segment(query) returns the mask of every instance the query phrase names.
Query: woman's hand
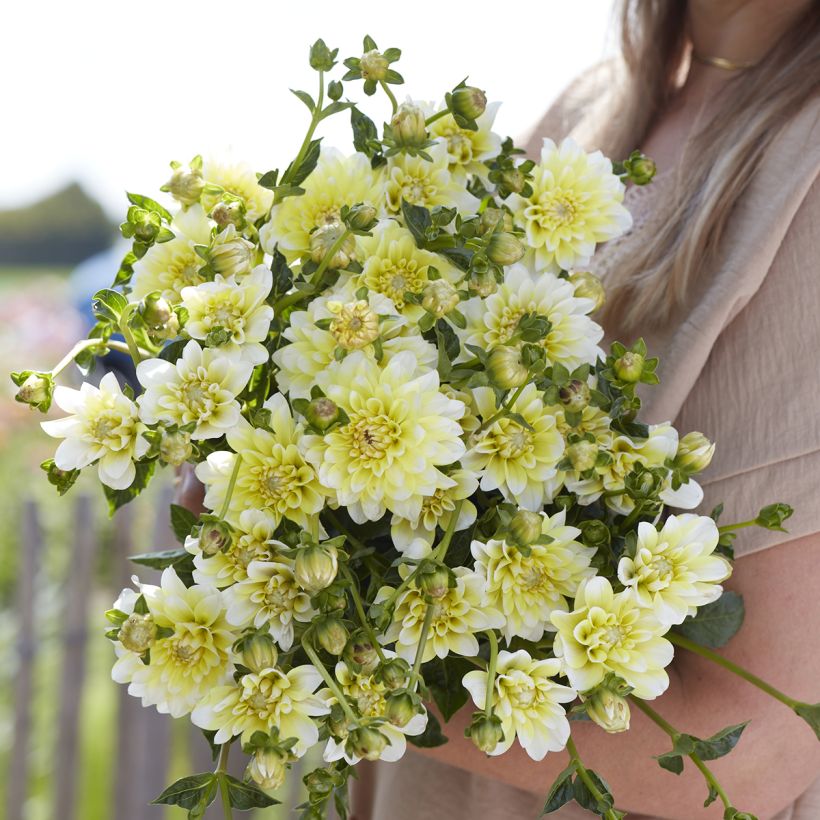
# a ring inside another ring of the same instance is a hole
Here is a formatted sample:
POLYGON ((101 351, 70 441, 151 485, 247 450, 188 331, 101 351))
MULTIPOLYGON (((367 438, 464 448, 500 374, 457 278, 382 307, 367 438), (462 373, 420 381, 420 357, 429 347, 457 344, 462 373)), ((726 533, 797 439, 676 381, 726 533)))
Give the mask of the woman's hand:
POLYGON ((203 503, 205 491, 204 485, 196 478, 193 465, 185 462, 177 471, 177 485, 174 502, 198 515, 205 511, 203 503))

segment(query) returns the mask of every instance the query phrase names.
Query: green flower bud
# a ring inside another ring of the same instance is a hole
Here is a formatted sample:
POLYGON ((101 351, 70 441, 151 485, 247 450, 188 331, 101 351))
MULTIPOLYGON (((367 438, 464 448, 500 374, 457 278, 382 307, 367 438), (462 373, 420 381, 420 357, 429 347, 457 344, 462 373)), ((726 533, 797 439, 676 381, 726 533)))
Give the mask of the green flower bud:
POLYGON ((451 112, 455 115, 468 120, 475 120, 483 114, 487 105, 487 99, 485 93, 476 87, 468 86, 463 86, 454 90, 450 96, 449 105, 451 112))
POLYGON ((606 298, 606 293, 601 281, 599 278, 590 272, 584 271, 577 271, 570 275, 569 280, 575 289, 575 296, 579 298, 591 299, 595 304, 593 312, 599 310, 605 302, 606 298))
POLYGON ((338 554, 335 546, 317 545, 302 548, 297 553, 294 564, 294 573, 298 584, 306 591, 312 595, 327 587, 335 580, 338 570, 338 554))
POLYGON ((428 597, 435 600, 443 598, 447 593, 450 587, 451 581, 451 572, 443 565, 439 565, 429 562, 419 573, 416 579, 416 583, 419 589, 428 597))
POLYGON ((623 697, 606 687, 598 687, 584 701, 586 712, 592 721, 609 733, 619 733, 628 730, 630 725, 630 709, 628 701, 623 697))
POLYGON ((330 399, 325 397, 321 397, 311 401, 308 406, 305 412, 305 417, 309 424, 322 431, 325 431, 338 421, 340 417, 340 412, 338 406, 330 399))
POLYGON ((623 164, 629 180, 634 184, 640 186, 648 184, 654 177, 657 170, 656 163, 651 159, 636 150, 623 164))
POLYGON ((700 432, 690 432, 680 439, 674 462, 675 466, 690 474, 694 474, 705 470, 711 462, 715 449, 715 444, 711 442, 700 432))
POLYGON ((161 190, 168 192, 176 200, 185 207, 198 203, 205 184, 200 167, 195 169, 188 166, 179 166, 174 169, 171 177, 161 190))
POLYGON ((642 355, 631 351, 628 351, 614 362, 614 371, 617 378, 624 382, 631 383, 637 383, 641 377, 645 360, 642 355))
POLYGON ((488 207, 481 214, 479 225, 479 233, 482 235, 494 230, 499 223, 502 231, 509 232, 513 230, 513 221, 511 215, 503 209, 488 207))
POLYGON ((269 634, 257 633, 244 640, 241 645, 241 662, 243 666, 255 673, 259 673, 263 670, 276 667, 278 660, 278 651, 273 639, 269 634))
POLYGON ((422 307, 438 318, 442 318, 455 308, 460 300, 455 287, 446 280, 438 279, 430 282, 426 285, 422 293, 422 307))
POLYGON ((376 729, 364 726, 355 729, 349 734, 345 746, 348 753, 370 761, 378 760, 386 747, 388 742, 386 737, 376 729))
POLYGON ((583 439, 572 444, 567 447, 566 454, 570 461, 574 470, 581 473, 591 469, 595 466, 598 454, 598 446, 594 443, 583 439))
POLYGON ((247 767, 247 773, 254 782, 263 789, 272 790, 280 788, 284 784, 287 771, 286 759, 279 750, 268 748, 261 748, 256 750, 247 767))
POLYGON ((160 444, 160 458, 165 463, 174 466, 179 466, 189 459, 193 451, 190 434, 179 431, 163 434, 160 444))
POLYGON ((133 236, 139 241, 148 244, 153 243, 157 237, 161 229, 161 220, 158 214, 137 207, 133 207, 128 210, 128 220, 133 227, 133 236))
POLYGON ((338 101, 341 97, 343 93, 343 85, 340 81, 334 80, 328 84, 328 91, 327 89, 328 97, 333 101, 338 101))
POLYGON ((591 547, 597 547, 604 546, 610 543, 611 539, 611 533, 608 526, 602 521, 595 519, 579 522, 578 526, 581 530, 581 537, 584 544, 591 547))
POLYGON ((349 637, 348 631, 339 617, 331 616, 325 616, 315 624, 314 629, 317 639, 322 648, 330 654, 338 656, 341 655, 345 648, 349 637))
POLYGON ((310 65, 314 70, 326 72, 332 70, 335 64, 335 58, 339 49, 330 50, 324 41, 320 38, 311 46, 309 58, 310 65))
POLYGON ((493 714, 488 716, 483 712, 475 712, 471 724, 465 731, 465 736, 470 738, 476 747, 487 754, 493 751, 504 739, 504 735, 500 718, 493 714))
POLYGON ((391 658, 382 663, 376 671, 376 676, 378 680, 391 690, 397 689, 406 686, 410 673, 410 666, 403 658, 391 658))
POLYGON ((326 612, 341 612, 345 610, 347 605, 347 599, 337 586, 333 585, 330 587, 322 590, 314 596, 313 603, 319 611, 326 612))
POLYGON ((362 78, 366 81, 371 80, 377 82, 384 80, 389 69, 389 60, 376 49, 372 49, 364 54, 361 58, 359 67, 362 78))
POLYGON ((229 201, 219 201, 210 212, 210 217, 216 222, 220 229, 233 225, 238 231, 246 226, 246 208, 244 203, 236 198, 229 201))
POLYGON ((202 524, 199 534, 199 545, 202 552, 205 556, 212 556, 225 551, 231 546, 233 540, 231 527, 226 522, 216 519, 206 519, 202 524))
MULTIPOLYGON (((346 227, 339 221, 334 221, 318 228, 311 234, 310 241, 311 258, 316 264, 320 264, 345 231, 346 227)), ((355 236, 349 235, 327 263, 327 268, 334 270, 347 267, 354 258, 356 249, 355 236)))
POLYGON ((327 718, 327 726, 331 734, 338 739, 343 740, 347 738, 351 727, 351 724, 344 710, 338 703, 334 703, 327 718))
POLYGON ((392 692, 386 699, 385 710, 384 715, 390 724, 400 728, 406 726, 409 722, 418 712, 418 708, 413 697, 407 690, 397 692, 392 692))
POLYGON ((521 193, 527 185, 526 174, 518 168, 509 168, 500 173, 500 179, 499 188, 507 194, 514 193, 521 193))
POLYGON ((157 628, 153 618, 150 614, 143 614, 133 613, 125 620, 120 628, 118 638, 124 648, 141 655, 150 648, 156 638, 157 628))
POLYGON ((486 368, 487 373, 493 384, 502 389, 508 390, 520 387, 528 382, 530 378, 529 369, 522 363, 520 349, 509 346, 502 345, 492 349, 487 359, 486 368))
POLYGON ((378 666, 380 658, 376 649, 364 633, 358 632, 350 638, 343 652, 343 660, 355 670, 367 675, 372 674, 378 666))
POLYGON ((427 140, 427 132, 424 112, 417 106, 407 103, 402 103, 391 119, 390 126, 396 145, 403 147, 422 147, 427 140))
POLYGON ((325 796, 330 794, 335 787, 334 776, 332 772, 324 767, 320 767, 309 772, 303 779, 304 783, 311 795, 320 796, 325 796))
POLYGON ((590 399, 590 390, 588 386, 585 382, 575 379, 559 389, 558 393, 561 404, 570 412, 581 412, 588 406, 590 399))
POLYGON ((243 275, 249 272, 255 263, 255 249, 251 243, 236 235, 235 229, 229 227, 225 232, 217 237, 215 243, 210 249, 208 255, 211 269, 225 277, 243 275), (219 241, 222 237, 226 237, 223 241, 219 241))
POLYGON ((15 396, 16 401, 27 404, 33 407, 41 406, 46 407, 50 404, 53 391, 53 383, 47 378, 37 373, 32 373, 21 384, 15 396))
POLYGON ((365 203, 359 203, 348 210, 344 218, 345 225, 354 231, 369 231, 374 227, 378 220, 378 212, 373 206, 365 203))
POLYGON ((542 516, 535 512, 519 509, 512 518, 509 524, 509 535, 507 540, 512 544, 519 546, 530 546, 536 543, 541 536, 543 520, 542 516))
POLYGON ((495 276, 492 272, 488 271, 476 272, 472 273, 468 281, 468 288, 471 293, 482 298, 486 298, 496 292, 498 285, 495 276))
POLYGON ((175 315, 171 306, 166 299, 165 300, 158 291, 149 294, 139 303, 138 310, 150 331, 158 331, 164 328, 171 320, 175 315))
POLYGON ((525 255, 525 246, 513 234, 506 232, 495 232, 490 239, 487 249, 487 256, 495 263, 502 266, 510 265, 520 260, 525 255))

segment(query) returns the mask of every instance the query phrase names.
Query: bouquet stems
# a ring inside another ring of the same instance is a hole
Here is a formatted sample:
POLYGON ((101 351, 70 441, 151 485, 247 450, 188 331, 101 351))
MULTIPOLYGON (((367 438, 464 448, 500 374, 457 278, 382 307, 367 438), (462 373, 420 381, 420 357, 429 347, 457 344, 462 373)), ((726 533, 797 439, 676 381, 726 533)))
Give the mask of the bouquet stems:
MULTIPOLYGON (((219 777, 219 788, 225 820, 232 820, 232 810, 227 781, 224 777, 219 777)), ((230 741, 221 745, 217 766, 216 773, 226 773, 230 748, 230 741)))

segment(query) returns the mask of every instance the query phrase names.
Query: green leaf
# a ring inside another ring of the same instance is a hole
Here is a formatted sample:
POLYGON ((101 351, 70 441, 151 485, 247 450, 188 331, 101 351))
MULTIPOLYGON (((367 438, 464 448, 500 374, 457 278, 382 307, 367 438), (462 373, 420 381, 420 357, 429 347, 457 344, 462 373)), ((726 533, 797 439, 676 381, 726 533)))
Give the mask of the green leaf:
POLYGON ((92 304, 92 309, 96 318, 103 321, 119 324, 122 313, 128 305, 128 301, 125 296, 118 292, 110 289, 103 289, 94 294, 92 304))
POLYGON ((575 778, 573 785, 573 794, 575 801, 588 810, 599 815, 602 815, 613 807, 614 801, 607 783, 598 775, 594 771, 587 769, 587 773, 595 786, 603 798, 602 802, 596 799, 583 781, 580 776, 575 778))
POLYGON ((308 109, 312 114, 315 109, 315 102, 310 94, 302 90, 290 89, 291 93, 293 94, 307 106, 308 109))
POLYGON ((744 729, 748 726, 748 721, 743 723, 726 727, 705 740, 694 738, 694 753, 703 760, 713 760, 726 755, 736 746, 744 729))
POLYGON ((283 177, 284 182, 286 179, 288 185, 295 186, 299 186, 314 170, 319 159, 320 153, 321 138, 311 141, 307 151, 298 166, 289 166, 283 177))
POLYGON ((124 490, 115 490, 103 484, 104 493, 108 503, 110 517, 122 506, 132 500, 146 488, 155 470, 156 461, 149 462, 139 462, 135 463, 136 472, 134 480, 130 486, 124 490))
POLYGON ((274 170, 265 173, 257 180, 257 184, 267 189, 274 189, 277 185, 278 177, 279 173, 278 168, 274 170))
POLYGON ((703 646, 714 649, 724 646, 736 633, 740 628, 744 620, 745 610, 742 596, 732 591, 725 591, 718 600, 699 608, 695 616, 687 619, 677 627, 676 631, 693 641, 703 646))
POLYGON ((413 736, 407 736, 407 741, 420 748, 433 748, 443 745, 449 741, 448 737, 443 734, 440 723, 435 715, 428 711, 428 720, 425 730, 422 734, 413 736))
POLYGON ((353 133, 353 144, 356 151, 363 153, 372 159, 378 151, 374 144, 378 142, 378 131, 373 121, 354 106, 351 110, 351 125, 353 133))
POLYGON ((253 783, 241 781, 226 773, 220 773, 220 777, 224 779, 227 785, 228 794, 231 806, 241 811, 245 811, 255 808, 262 808, 276 805, 280 802, 268 795, 253 783))
POLYGON ((128 200, 133 204, 150 212, 158 214, 164 220, 170 223, 172 220, 172 215, 162 206, 154 200, 143 195, 131 193, 127 193, 128 200))
POLYGON ((324 119, 331 116, 353 107, 353 103, 348 102, 334 101, 324 108, 321 114, 321 118, 324 119))
POLYGON ((405 200, 402 200, 402 211, 406 225, 413 235, 418 247, 422 248, 426 247, 427 243, 426 231, 432 224, 432 218, 430 212, 424 207, 411 204, 405 200))
POLYGON ((171 549, 167 550, 145 553, 129 556, 129 560, 137 564, 158 570, 162 570, 169 567, 173 566, 183 559, 190 557, 190 555, 185 549, 171 549))
POLYGON ((179 542, 183 544, 198 520, 197 516, 187 508, 176 504, 170 504, 170 516, 172 529, 179 542))
POLYGON ((182 778, 163 791, 152 803, 174 805, 191 810, 209 805, 216 795, 217 783, 216 774, 207 772, 182 778))
POLYGON ((568 766, 559 774, 553 783, 547 796, 544 808, 542 812, 542 816, 552 812, 574 799, 574 792, 572 780, 572 776, 576 770, 576 763, 573 759, 568 766))
POLYGON ((46 472, 49 483, 56 487, 60 496, 65 495, 74 484, 79 476, 81 471, 77 469, 69 471, 64 471, 57 468, 53 459, 49 459, 41 463, 40 468, 46 472))
POLYGON ((805 703, 798 703, 794 708, 795 713, 810 725, 817 737, 820 741, 820 703, 811 704, 805 703))
POLYGON ((468 692, 461 684, 461 680, 467 672, 475 667, 466 659, 451 655, 443 659, 434 659, 423 666, 423 678, 431 693, 445 721, 449 721, 452 716, 467 702, 468 692))
POLYGON ((166 345, 160 352, 158 356, 160 359, 174 363, 180 358, 185 347, 189 340, 180 339, 166 345))

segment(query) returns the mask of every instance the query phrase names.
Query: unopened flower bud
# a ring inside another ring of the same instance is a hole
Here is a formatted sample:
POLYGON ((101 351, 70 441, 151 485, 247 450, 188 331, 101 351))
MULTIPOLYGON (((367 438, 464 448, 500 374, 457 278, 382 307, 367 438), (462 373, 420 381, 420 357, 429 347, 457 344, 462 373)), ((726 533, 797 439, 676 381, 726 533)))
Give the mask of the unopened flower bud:
POLYGON ((52 389, 51 382, 41 374, 33 373, 22 382, 15 396, 16 401, 35 407, 49 403, 52 393, 52 389))
POLYGON ((680 439, 676 455, 674 460, 675 466, 681 468, 691 474, 701 472, 709 466, 715 450, 715 444, 711 442, 700 432, 690 432, 680 439))
POLYGON ((518 168, 507 168, 501 174, 501 178, 499 187, 506 193, 521 193, 524 189, 527 183, 526 174, 518 168))
MULTIPOLYGON (((311 258, 318 266, 332 249, 347 229, 339 220, 319 227, 310 235, 310 246, 311 258)), ((347 267, 354 258, 356 247, 354 236, 349 235, 336 250, 327 263, 327 269, 338 269, 347 267)))
POLYGON ((521 359, 521 352, 518 348, 502 345, 492 349, 487 359, 486 368, 489 377, 493 384, 502 389, 507 390, 520 387, 528 382, 530 378, 529 370, 523 363, 521 359))
POLYGON ((179 166, 174 169, 171 177, 161 189, 167 192, 182 205, 187 207, 198 202, 205 185, 201 169, 194 169, 188 166, 179 166))
POLYGON ((384 715, 390 724, 400 728, 406 726, 412 718, 416 715, 418 710, 413 698, 410 693, 405 690, 403 691, 391 693, 386 699, 385 710, 384 715))
POLYGON ((294 564, 294 573, 298 584, 306 591, 312 595, 327 587, 335 580, 338 569, 338 554, 335 546, 315 545, 302 548, 297 553, 294 564))
POLYGON ((376 208, 371 205, 364 203, 360 203, 350 208, 345 217, 345 223, 351 230, 358 231, 369 231, 374 227, 377 221, 378 215, 376 208))
POLYGON ((365 81, 370 80, 378 82, 385 79, 389 68, 389 62, 385 56, 381 54, 378 50, 372 49, 364 54, 361 58, 359 67, 361 72, 362 77, 365 81))
POLYGON ((635 383, 639 381, 641 377, 645 360, 642 355, 631 351, 628 351, 614 362, 614 371, 617 378, 624 382, 631 383, 635 383))
POLYGON ((352 636, 344 650, 343 655, 343 659, 356 670, 360 671, 364 674, 372 674, 376 669, 379 663, 379 656, 377 651, 370 640, 362 633, 358 633, 352 636))
POLYGON ((376 676, 378 680, 391 690, 405 686, 408 680, 410 672, 410 666, 403 658, 390 658, 381 664, 376 671, 376 676))
POLYGON ((157 628, 153 618, 150 614, 144 614, 132 613, 123 623, 120 629, 118 639, 125 649, 141 655, 150 648, 156 638, 157 628))
POLYGON ((588 385, 582 381, 575 379, 559 389, 558 393, 561 404, 570 412, 581 412, 588 406, 590 399, 590 390, 588 385))
POLYGON ((520 509, 515 514, 510 521, 509 526, 509 542, 518 546, 531 546, 541 537, 543 520, 542 516, 536 512, 520 509))
POLYGON ((336 585, 330 587, 322 590, 314 596, 314 604, 319 611, 328 613, 345 611, 347 604, 347 598, 336 585))
POLYGON ((457 306, 459 302, 459 296, 454 286, 444 279, 438 279, 430 282, 426 285, 422 293, 422 307, 438 318, 442 318, 457 306))
POLYGON ((274 668, 278 661, 278 650, 272 637, 267 634, 257 633, 243 641, 241 651, 241 662, 243 666, 255 673, 259 673, 265 669, 274 668))
POLYGON ((314 70, 327 72, 332 70, 335 64, 335 59, 338 49, 331 50, 320 37, 311 47, 309 55, 309 64, 314 70))
POLYGON ((342 654, 348 641, 348 632, 342 621, 338 617, 332 616, 326 616, 316 623, 314 628, 317 639, 322 648, 330 654, 338 656, 342 654))
POLYGON ((330 732, 335 738, 342 740, 346 739, 352 726, 348 717, 344 710, 338 703, 334 703, 327 718, 327 725, 330 732))
POLYGON ((447 567, 440 565, 436 565, 431 562, 423 569, 419 572, 416 581, 418 587, 427 597, 436 600, 443 598, 447 593, 450 587, 451 579, 451 574, 447 567))
POLYGON ((346 350, 353 350, 362 348, 374 342, 380 336, 380 328, 379 317, 366 300, 344 303, 333 300, 327 303, 327 309, 336 316, 331 322, 329 329, 338 344, 346 350))
POLYGON ((450 96, 449 105, 451 112, 455 115, 468 120, 475 120, 483 114, 487 105, 487 98, 483 91, 475 87, 469 86, 464 86, 454 90, 450 96))
POLYGON ((232 545, 232 532, 230 527, 226 522, 218 520, 206 520, 202 525, 199 534, 199 546, 204 556, 212 556, 225 551, 232 545))
POLYGON ((243 202, 235 199, 229 201, 219 201, 210 212, 210 216, 219 227, 220 229, 232 225, 237 229, 241 230, 246 224, 246 217, 245 219, 246 208, 243 202))
POLYGON ((595 547, 600 547, 609 544, 611 540, 611 532, 608 526, 602 521, 595 519, 590 519, 580 522, 578 525, 581 530, 581 539, 586 546, 595 547))
POLYGON ((468 288, 471 293, 482 298, 486 298, 496 292, 498 285, 494 274, 490 271, 483 271, 478 273, 474 272, 468 280, 468 288))
POLYGON ((491 237, 487 249, 487 255, 491 261, 499 265, 504 266, 510 265, 520 260, 524 255, 525 251, 525 247, 521 241, 515 237, 512 233, 497 231, 491 237))
POLYGON ((174 466, 179 466, 185 462, 191 455, 193 451, 190 434, 180 431, 176 431, 172 433, 165 433, 162 437, 160 444, 160 458, 165 463, 174 466))
POLYGON ((648 184, 654 177, 657 171, 656 163, 653 160, 639 152, 636 152, 624 162, 624 167, 627 173, 629 181, 636 185, 640 186, 648 184))
POLYGON ((264 789, 271 790, 277 789, 285 783, 287 768, 285 757, 276 749, 261 748, 256 750, 248 765, 247 771, 254 783, 264 789))
POLYGON ((232 276, 240 276, 249 272, 253 266, 255 259, 254 245, 237 235, 233 227, 229 226, 223 233, 218 236, 208 255, 210 264, 214 271, 225 277, 232 276))
POLYGON ((593 300, 594 304, 593 312, 601 308, 606 300, 606 292, 600 279, 592 273, 587 271, 575 271, 569 277, 570 282, 574 287, 576 297, 593 300))
POLYGON ((479 232, 483 235, 494 230, 499 223, 502 231, 509 232, 513 230, 513 221, 511 215, 507 212, 498 208, 488 207, 481 214, 479 225, 479 232))
POLYGON ((171 306, 166 299, 165 300, 158 291, 149 294, 139 303, 138 310, 150 331, 155 331, 164 328, 175 314, 171 306))
POLYGON ((345 746, 349 754, 371 761, 378 760, 383 752, 387 745, 387 738, 376 729, 364 726, 356 728, 349 734, 345 746))
POLYGON ((322 431, 326 430, 334 424, 340 417, 340 412, 338 407, 331 399, 324 397, 320 397, 310 402, 305 413, 306 420, 314 427, 322 431))
POLYGON ((591 469, 595 466, 598 454, 598 446, 594 443, 583 439, 567 446, 566 454, 570 461, 574 470, 581 473, 591 469))
POLYGON ((328 88, 327 90, 329 98, 334 101, 338 101, 341 97, 343 93, 343 85, 340 81, 334 80, 328 84, 328 88))
POLYGON ((399 106, 390 123, 390 127, 394 138, 397 145, 407 147, 420 147, 427 141, 427 132, 424 113, 419 107, 409 103, 404 103, 399 106))
POLYGON ((489 716, 482 712, 476 712, 469 727, 465 731, 465 736, 469 737, 477 748, 487 754, 491 753, 504 739, 504 734, 500 718, 493 714, 489 716))
POLYGON ((153 243, 160 231, 161 227, 161 222, 160 218, 157 214, 135 207, 129 209, 128 214, 129 221, 133 222, 134 237, 139 241, 146 243, 153 243))
POLYGON ((605 687, 598 687, 589 697, 584 700, 584 705, 587 713, 591 720, 609 733, 618 733, 628 730, 630 725, 630 708, 627 700, 623 697, 605 687))

